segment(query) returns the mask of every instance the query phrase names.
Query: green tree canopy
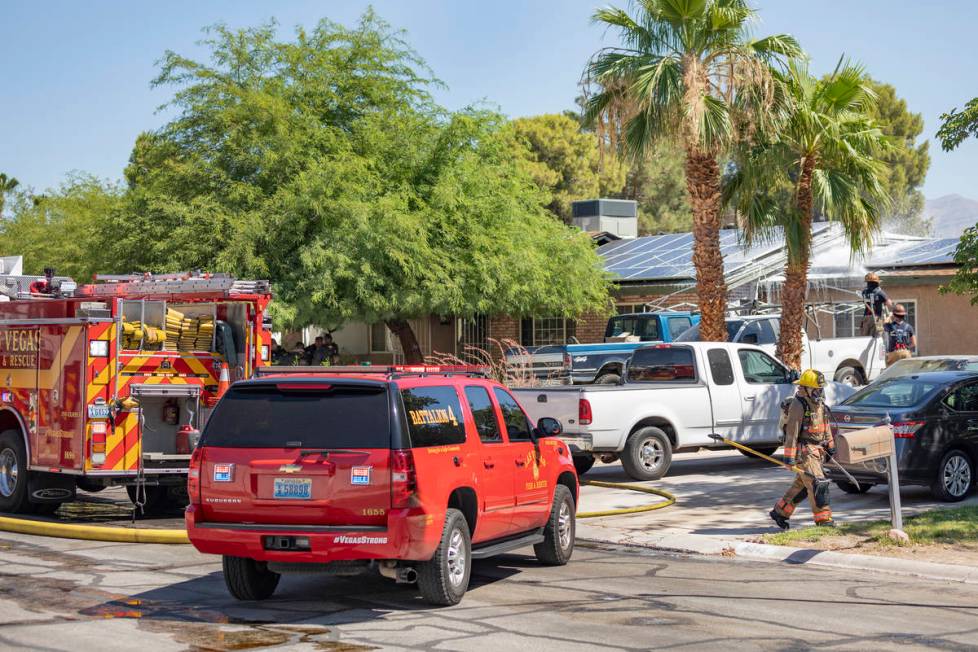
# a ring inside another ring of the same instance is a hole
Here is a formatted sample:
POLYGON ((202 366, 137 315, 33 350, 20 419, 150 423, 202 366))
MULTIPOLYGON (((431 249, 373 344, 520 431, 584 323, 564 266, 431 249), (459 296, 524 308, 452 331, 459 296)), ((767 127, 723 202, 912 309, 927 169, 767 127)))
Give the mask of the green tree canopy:
POLYGON ((565 222, 569 222, 571 217, 571 202, 578 200, 613 196, 621 191, 625 181, 625 167, 616 155, 603 156, 595 134, 581 131, 579 122, 565 114, 548 114, 515 119, 511 124, 516 154, 519 160, 524 162, 531 176, 539 187, 552 195, 549 209, 565 222))
POLYGON ((941 115, 942 124, 937 133, 937 138, 941 141, 942 147, 945 151, 950 151, 956 148, 968 137, 978 136, 978 96, 967 102, 963 110, 959 112, 956 108, 952 108, 950 112, 941 115))
POLYGON ((117 236, 110 242, 117 268, 158 270, 197 267, 268 277, 274 281, 280 313, 287 323, 334 323, 346 320, 385 321, 398 337, 409 360, 421 354, 405 320, 433 313, 463 315, 489 312, 575 315, 608 308, 608 282, 588 237, 553 220, 543 206, 549 199, 512 155, 512 137, 501 117, 481 110, 450 113, 435 104, 429 92, 436 80, 401 36, 369 10, 353 29, 326 21, 288 41, 276 40, 274 25, 236 31, 216 26, 206 42, 211 58, 205 63, 167 52, 156 85, 176 88, 171 105, 178 115, 160 130, 139 136, 126 171, 129 192, 107 229, 117 236))
POLYGON ((108 255, 103 238, 107 217, 119 209, 123 190, 118 185, 102 181, 89 175, 72 175, 58 188, 41 195, 32 195, 27 192, 16 192, 10 205, 10 218, 0 221, 0 252, 4 255, 22 255, 24 259, 25 273, 40 275, 45 267, 54 267, 59 274, 69 275, 82 282, 91 278, 92 274, 117 268, 108 255))
POLYGON ((0 173, 0 216, 2 216, 3 211, 7 194, 13 192, 19 185, 19 181, 15 178, 11 177, 4 173, 0 173))
POLYGON ((879 127, 890 142, 890 147, 880 156, 885 166, 881 181, 885 193, 889 199, 889 207, 883 216, 883 226, 912 235, 927 235, 931 229, 930 220, 923 216, 924 198, 921 191, 930 162, 928 141, 918 142, 918 137, 923 133, 924 123, 922 114, 911 112, 908 108, 905 100, 897 96, 895 88, 891 85, 869 79, 868 86, 876 96, 876 101, 868 107, 867 114, 879 127))
POLYGON ((686 185, 683 152, 676 144, 664 141, 656 144, 646 156, 630 161, 624 187, 616 197, 635 200, 638 206, 639 235, 651 235, 664 233, 687 232, 692 229, 692 217, 686 185))

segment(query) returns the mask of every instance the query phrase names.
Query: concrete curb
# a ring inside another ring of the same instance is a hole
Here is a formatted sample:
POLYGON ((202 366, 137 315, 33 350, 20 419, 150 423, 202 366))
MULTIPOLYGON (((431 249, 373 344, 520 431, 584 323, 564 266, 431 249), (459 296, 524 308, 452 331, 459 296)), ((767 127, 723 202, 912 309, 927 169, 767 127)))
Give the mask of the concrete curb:
POLYGON ((605 528, 583 526, 578 524, 578 541, 586 544, 611 545, 735 558, 750 560, 853 570, 859 570, 978 585, 978 568, 967 566, 844 553, 710 538, 702 535, 683 534, 619 536, 610 535, 605 528))

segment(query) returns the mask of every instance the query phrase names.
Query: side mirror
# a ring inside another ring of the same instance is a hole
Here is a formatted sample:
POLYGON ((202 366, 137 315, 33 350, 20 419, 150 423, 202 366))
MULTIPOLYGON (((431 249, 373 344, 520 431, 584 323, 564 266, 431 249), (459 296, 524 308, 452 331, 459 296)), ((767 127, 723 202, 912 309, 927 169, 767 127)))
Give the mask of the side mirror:
POLYGON ((797 369, 789 368, 787 376, 789 383, 793 383, 800 379, 800 373, 797 369))
POLYGON ((552 437, 561 435, 563 431, 562 424, 557 419, 550 417, 542 417, 537 424, 536 433, 539 438, 552 437))

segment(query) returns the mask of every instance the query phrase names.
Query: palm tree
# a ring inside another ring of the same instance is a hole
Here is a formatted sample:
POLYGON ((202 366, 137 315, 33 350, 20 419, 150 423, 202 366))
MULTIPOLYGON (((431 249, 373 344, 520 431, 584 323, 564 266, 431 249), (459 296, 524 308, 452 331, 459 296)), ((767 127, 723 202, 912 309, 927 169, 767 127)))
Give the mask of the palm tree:
POLYGON ((793 368, 801 368, 802 333, 811 249, 811 227, 816 214, 841 223, 853 252, 865 250, 880 227, 881 211, 887 200, 881 181, 883 170, 878 156, 889 147, 885 136, 865 112, 875 101, 875 94, 862 68, 841 60, 833 73, 821 80, 810 76, 806 63, 792 62, 780 78, 785 94, 777 140, 760 144, 744 154, 724 188, 725 197, 735 205, 742 216, 746 240, 783 233, 788 253, 782 295, 782 314, 777 356, 793 368))
POLYGON ((2 214, 5 202, 5 197, 7 193, 13 191, 19 184, 18 180, 12 177, 8 177, 5 173, 0 173, 0 214, 2 214))
POLYGON ((770 66, 802 53, 793 37, 781 35, 752 40, 747 29, 757 14, 744 0, 635 0, 632 13, 614 7, 597 10, 592 19, 617 31, 622 46, 602 49, 592 57, 585 76, 600 88, 588 101, 586 116, 589 121, 609 120, 622 131, 623 150, 640 159, 658 139, 677 139, 684 149, 687 189, 693 214, 694 247, 693 254, 701 319, 701 338, 708 341, 725 341, 726 289, 719 240, 721 221, 721 171, 719 160, 738 136, 749 135, 768 112, 747 110, 772 103, 775 91, 770 66))

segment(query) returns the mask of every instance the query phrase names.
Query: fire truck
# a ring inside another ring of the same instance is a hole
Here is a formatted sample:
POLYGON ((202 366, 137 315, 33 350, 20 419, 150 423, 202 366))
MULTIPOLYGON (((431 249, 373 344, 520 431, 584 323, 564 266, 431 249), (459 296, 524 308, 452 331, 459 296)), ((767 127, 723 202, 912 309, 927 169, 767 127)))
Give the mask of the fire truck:
POLYGON ((200 430, 229 381, 250 377, 256 368, 264 364, 269 335, 263 324, 271 293, 268 281, 245 281, 221 274, 97 275, 93 283, 80 286, 47 270, 45 278, 0 275, 0 511, 18 513, 53 513, 61 503, 75 499, 76 489, 98 491, 112 485, 125 485, 131 500, 149 514, 185 499, 186 472, 200 430))

